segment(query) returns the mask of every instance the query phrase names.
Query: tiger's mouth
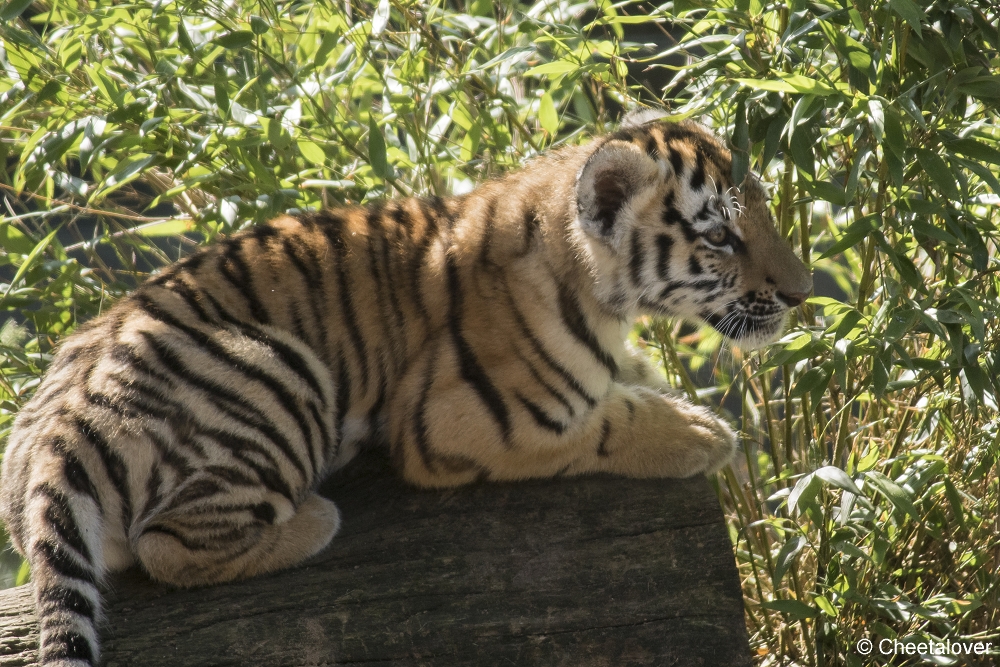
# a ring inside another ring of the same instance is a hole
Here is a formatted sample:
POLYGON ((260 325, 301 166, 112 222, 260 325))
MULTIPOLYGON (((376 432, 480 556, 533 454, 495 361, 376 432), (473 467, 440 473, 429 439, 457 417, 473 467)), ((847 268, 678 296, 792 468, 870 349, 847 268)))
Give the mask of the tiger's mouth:
POLYGON ((724 314, 712 314, 704 317, 705 321, 720 333, 744 349, 750 350, 762 347, 778 339, 785 328, 787 310, 781 309, 771 313, 761 314, 750 313, 741 308, 734 308, 724 314))

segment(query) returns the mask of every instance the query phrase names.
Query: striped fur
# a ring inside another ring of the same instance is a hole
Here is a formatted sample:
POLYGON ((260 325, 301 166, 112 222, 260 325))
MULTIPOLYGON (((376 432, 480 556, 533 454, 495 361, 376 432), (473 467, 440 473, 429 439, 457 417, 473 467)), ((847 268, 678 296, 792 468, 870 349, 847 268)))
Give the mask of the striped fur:
POLYGON ((325 476, 347 462, 364 442, 387 442, 400 471, 413 483, 428 487, 452 486, 481 478, 503 480, 605 471, 631 476, 687 476, 717 469, 730 460, 735 437, 724 421, 672 394, 657 372, 623 343, 631 323, 639 313, 668 313, 704 320, 744 345, 759 345, 779 334, 788 309, 812 289, 809 274, 774 231, 760 184, 750 180, 737 190, 729 183, 730 157, 720 143, 699 125, 654 123, 630 126, 587 146, 559 151, 461 198, 400 200, 276 220, 205 249, 171 266, 63 342, 44 381, 16 419, 2 468, 2 514, 17 547, 31 562, 42 629, 41 662, 45 665, 94 665, 98 660, 101 577, 137 562, 156 579, 187 587, 247 577, 294 565, 325 547, 338 528, 338 510, 314 491, 325 476))

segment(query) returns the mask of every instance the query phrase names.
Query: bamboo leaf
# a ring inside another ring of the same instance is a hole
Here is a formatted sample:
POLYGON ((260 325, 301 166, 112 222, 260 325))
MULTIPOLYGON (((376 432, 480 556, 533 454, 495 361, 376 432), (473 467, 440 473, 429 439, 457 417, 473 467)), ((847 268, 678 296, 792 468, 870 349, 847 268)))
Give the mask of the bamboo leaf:
POLYGON ((380 130, 373 117, 370 117, 369 122, 368 151, 370 164, 374 173, 379 177, 384 179, 389 175, 385 140, 380 130))
POLYGON ((797 556, 806 545, 808 540, 801 534, 796 534, 789 539, 781 548, 775 559, 774 571, 772 577, 772 584, 775 589, 778 589, 784 576, 795 561, 797 556))

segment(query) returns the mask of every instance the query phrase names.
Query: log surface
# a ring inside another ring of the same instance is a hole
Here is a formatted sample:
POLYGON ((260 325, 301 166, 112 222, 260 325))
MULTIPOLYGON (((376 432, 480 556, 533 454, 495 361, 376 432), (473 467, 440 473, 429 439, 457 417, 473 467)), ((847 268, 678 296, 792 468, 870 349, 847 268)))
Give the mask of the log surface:
MULTIPOLYGON (((193 590, 178 590, 152 582, 137 570, 114 576, 108 582, 106 619, 102 626, 103 664, 112 667, 382 665, 630 665, 740 667, 751 665, 742 598, 731 548, 719 504, 706 479, 640 480, 596 477, 501 484, 484 483, 449 491, 419 491, 397 480, 380 454, 366 454, 326 483, 323 493, 338 502, 344 524, 329 549, 299 568, 248 581, 193 590)), ((34 665, 38 633, 29 585, 0 592, 0 666, 34 665)))

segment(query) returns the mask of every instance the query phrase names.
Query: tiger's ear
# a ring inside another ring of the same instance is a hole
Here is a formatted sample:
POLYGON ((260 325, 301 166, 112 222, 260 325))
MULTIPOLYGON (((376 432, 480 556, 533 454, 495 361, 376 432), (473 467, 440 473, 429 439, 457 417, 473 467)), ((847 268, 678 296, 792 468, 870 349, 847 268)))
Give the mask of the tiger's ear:
POLYGON ((577 179, 576 193, 579 221, 583 230, 593 236, 612 242, 620 215, 636 197, 654 185, 660 174, 656 163, 633 143, 615 140, 606 143, 587 160, 577 179))

